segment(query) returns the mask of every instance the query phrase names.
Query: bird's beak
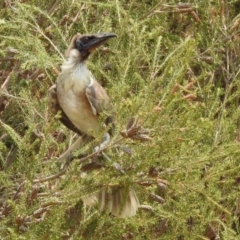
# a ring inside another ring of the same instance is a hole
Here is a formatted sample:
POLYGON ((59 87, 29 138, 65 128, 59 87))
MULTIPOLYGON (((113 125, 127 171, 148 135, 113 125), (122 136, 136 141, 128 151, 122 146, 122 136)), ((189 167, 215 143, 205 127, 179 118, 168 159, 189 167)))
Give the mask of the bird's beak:
POLYGON ((83 50, 90 52, 94 51, 95 49, 101 45, 106 41, 111 38, 116 37, 117 37, 117 35, 113 33, 100 33, 92 35, 91 36, 90 41, 86 44, 84 45, 83 50))

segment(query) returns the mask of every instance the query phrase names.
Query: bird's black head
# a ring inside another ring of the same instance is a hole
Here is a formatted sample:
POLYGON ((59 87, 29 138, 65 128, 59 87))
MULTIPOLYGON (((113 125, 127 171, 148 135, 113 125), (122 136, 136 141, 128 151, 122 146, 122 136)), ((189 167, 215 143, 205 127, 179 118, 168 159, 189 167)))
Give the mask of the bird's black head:
POLYGON ((98 34, 80 35, 77 36, 74 43, 74 48, 76 48, 80 53, 83 60, 87 59, 91 52, 92 52, 110 38, 115 37, 117 37, 117 35, 113 33, 98 33, 98 34))

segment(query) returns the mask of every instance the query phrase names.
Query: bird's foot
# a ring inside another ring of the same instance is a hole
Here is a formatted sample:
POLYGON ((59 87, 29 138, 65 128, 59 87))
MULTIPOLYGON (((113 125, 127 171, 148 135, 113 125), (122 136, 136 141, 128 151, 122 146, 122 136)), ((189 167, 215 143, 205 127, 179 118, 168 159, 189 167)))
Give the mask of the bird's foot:
POLYGON ((60 170, 62 170, 67 166, 73 161, 74 157, 71 151, 66 157, 64 163, 63 161, 59 161, 60 166, 60 170))
POLYGON ((70 152, 66 159, 66 164, 69 164, 72 160, 73 162, 74 157, 72 153, 73 152, 70 152))
POLYGON ((110 136, 109 133, 105 133, 105 136, 104 134, 103 140, 100 145, 95 147, 94 149, 94 153, 100 152, 100 151, 106 147, 110 140, 110 136))

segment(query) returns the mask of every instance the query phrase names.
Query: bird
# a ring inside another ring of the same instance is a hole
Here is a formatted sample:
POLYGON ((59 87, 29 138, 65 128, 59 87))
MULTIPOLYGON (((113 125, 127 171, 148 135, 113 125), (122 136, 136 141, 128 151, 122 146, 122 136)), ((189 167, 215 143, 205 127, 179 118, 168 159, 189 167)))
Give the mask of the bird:
MULTIPOLYGON (((76 133, 80 136, 72 146, 58 158, 62 161, 66 161, 72 152, 84 144, 90 139, 95 138, 103 127, 103 125, 100 120, 100 116, 104 111, 108 111, 112 106, 108 95, 103 87, 97 82, 87 65, 87 61, 93 51, 111 38, 118 36, 114 33, 81 34, 77 33, 72 39, 70 44, 65 54, 66 58, 61 67, 61 72, 56 81, 56 84, 49 89, 50 102, 51 108, 54 113, 60 112, 60 120, 65 126, 76 133)), ((124 218, 131 217, 135 215, 140 205, 138 198, 133 188, 127 188, 120 186, 111 186, 106 189, 82 198, 85 205, 90 206, 98 202, 99 211, 104 211, 117 217, 124 218)), ((107 116, 104 124, 110 126, 104 135, 100 145, 95 148, 95 152, 105 147, 110 139, 110 134, 114 126, 113 116, 107 116)))

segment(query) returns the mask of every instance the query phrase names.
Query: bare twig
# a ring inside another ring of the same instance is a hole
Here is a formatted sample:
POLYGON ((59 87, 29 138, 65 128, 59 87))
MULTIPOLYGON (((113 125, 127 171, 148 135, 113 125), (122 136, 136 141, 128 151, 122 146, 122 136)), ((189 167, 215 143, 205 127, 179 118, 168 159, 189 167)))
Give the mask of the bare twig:
POLYGON ((151 9, 139 19, 145 19, 146 17, 150 17, 156 14, 163 13, 169 13, 167 12, 176 13, 191 13, 192 16, 196 22, 201 22, 200 18, 199 17, 195 11, 194 11, 191 3, 180 3, 176 5, 173 5, 163 4, 163 1, 159 3, 151 9), (161 9, 157 9, 157 8, 161 6, 161 9))
POLYGON ((160 6, 166 1, 164 0, 163 0, 160 2, 152 8, 139 19, 144 19, 150 16, 151 14, 152 16, 152 14, 155 10, 156 9, 160 6))
POLYGON ((78 19, 80 15, 81 11, 77 12, 77 13, 73 19, 71 24, 70 25, 67 30, 67 34, 68 34, 75 23, 78 19))
POLYGON ((67 167, 67 166, 65 167, 59 172, 57 174, 51 175, 47 177, 33 180, 33 182, 34 184, 39 183, 45 182, 51 180, 58 178, 63 175, 64 175, 65 171, 66 173, 67 167))
POLYGON ((53 2, 53 3, 49 9, 48 12, 49 16, 50 15, 55 11, 58 5, 61 1, 62 0, 55 0, 51 2, 53 2))
POLYGON ((12 70, 8 75, 1 87, 0 90, 0 114, 3 111, 8 103, 8 99, 6 95, 8 94, 8 90, 10 83, 11 75, 18 70, 18 69, 20 65, 20 64, 18 61, 17 63, 12 70))
MULTIPOLYGON (((72 163, 68 161, 67 161, 64 166, 62 170, 56 174, 43 178, 41 178, 33 180, 34 185, 36 183, 40 183, 56 179, 63 175, 64 175, 64 174, 67 170, 69 166, 72 163)), ((85 157, 80 158, 78 162, 78 165, 97 155, 101 152, 107 148, 108 147, 105 147, 101 149, 98 150, 100 151, 94 152, 90 154, 85 157)), ((70 159, 72 160, 75 158, 70 159)))
POLYGON ((46 35, 42 30, 38 24, 36 22, 36 25, 34 25, 29 22, 26 23, 29 25, 43 36, 51 45, 56 51, 62 59, 66 59, 64 57, 57 47, 52 41, 52 40, 48 37, 46 35))
POLYGON ((16 58, 12 57, 2 57, 4 58, 0 58, 0 62, 12 62, 16 61, 16 58))
MULTIPOLYGON (((56 9, 58 5, 61 1, 62 0, 54 0, 50 3, 52 4, 49 4, 49 8, 47 12, 48 12, 48 15, 52 15, 52 14, 56 9)), ((38 25, 41 26, 43 24, 44 18, 41 14, 38 18, 38 25)))

